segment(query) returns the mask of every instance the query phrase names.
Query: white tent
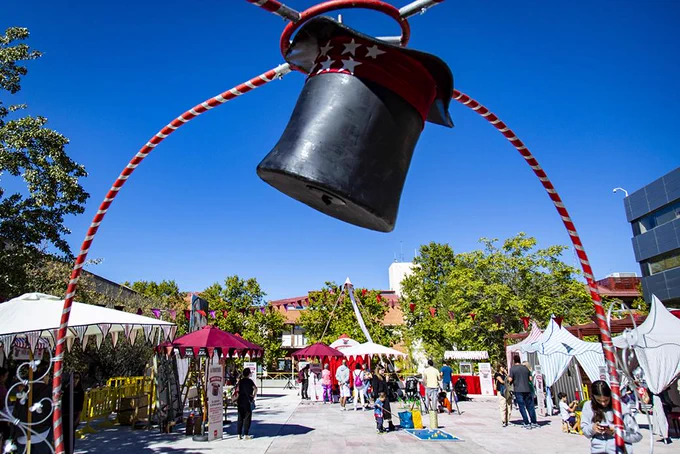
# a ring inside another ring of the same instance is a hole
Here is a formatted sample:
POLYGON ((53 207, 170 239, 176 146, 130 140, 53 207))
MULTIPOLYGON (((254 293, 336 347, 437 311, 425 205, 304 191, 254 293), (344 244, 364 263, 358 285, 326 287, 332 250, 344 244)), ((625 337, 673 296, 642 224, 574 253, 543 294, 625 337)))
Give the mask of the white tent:
POLYGON ((506 346, 506 354, 507 364, 508 370, 513 364, 512 360, 515 352, 520 353, 520 359, 523 361, 527 360, 526 353, 522 352, 521 349, 522 345, 527 345, 532 343, 536 341, 542 335, 542 331, 536 323, 535 321, 532 321, 532 325, 531 330, 528 335, 525 339, 518 343, 506 346))
POLYGON ((444 351, 444 358, 449 360, 462 361, 475 361, 488 360, 489 356, 487 351, 466 351, 453 350, 449 351, 444 351))
POLYGON ((601 343, 586 342, 579 339, 568 331, 557 324, 553 318, 541 336, 534 342, 521 345, 521 351, 527 353, 536 352, 541 366, 541 370, 545 377, 544 384, 550 388, 565 371, 572 358, 576 358, 580 365, 586 373, 591 381, 597 381, 600 377, 600 366, 604 366, 605 362, 601 343))
POLYGON ((655 426, 659 429, 659 434, 664 438, 668 438, 668 424, 663 411, 661 400, 658 396, 680 375, 680 320, 668 311, 657 297, 653 296, 649 314, 643 323, 634 330, 627 330, 621 335, 614 338, 613 343, 618 349, 633 348, 639 364, 644 372, 644 378, 651 392, 655 394, 654 403, 655 426))
POLYGON ((367 355, 370 356, 376 356, 392 358, 397 357, 402 358, 407 356, 406 354, 400 351, 371 342, 367 342, 353 347, 340 350, 347 357, 362 357, 367 355))
POLYGON ((346 335, 343 335, 331 344, 329 346, 338 350, 343 351, 349 348, 354 347, 360 345, 360 343, 346 335))
MULTIPOLYGON (((67 346, 70 348, 77 337, 82 343, 91 336, 95 336, 97 347, 110 332, 114 346, 122 332, 133 344, 138 334, 142 333, 147 340, 155 339, 158 343, 174 338, 176 326, 172 323, 121 311, 97 306, 74 302, 72 306, 68 325, 67 346)), ((34 350, 39 338, 46 338, 54 346, 63 308, 63 300, 54 296, 38 293, 29 293, 0 304, 0 341, 5 346, 12 345, 16 337, 26 337, 32 349, 34 350)))

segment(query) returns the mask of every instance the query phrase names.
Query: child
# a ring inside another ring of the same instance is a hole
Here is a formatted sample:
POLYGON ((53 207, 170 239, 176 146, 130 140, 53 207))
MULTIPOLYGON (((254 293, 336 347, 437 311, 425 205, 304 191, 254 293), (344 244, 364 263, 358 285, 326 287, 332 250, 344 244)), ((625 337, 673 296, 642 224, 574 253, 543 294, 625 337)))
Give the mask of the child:
POLYGON ((444 413, 442 412, 447 411, 449 415, 452 414, 452 408, 451 403, 447 396, 447 392, 440 392, 438 395, 438 400, 439 404, 438 408, 439 412, 444 413))
POLYGON ((560 413, 563 425, 563 431, 565 432, 576 433, 575 423, 576 423, 575 411, 578 404, 578 401, 573 401, 569 404, 567 404, 567 395, 561 392, 558 394, 560 413))
POLYGON ((386 432, 383 426, 384 416, 384 405, 386 398, 386 393, 380 392, 375 402, 374 416, 376 420, 377 426, 377 433, 382 434, 386 432))
POLYGON ((322 376, 323 400, 323 404, 329 403, 330 404, 332 403, 332 399, 331 388, 332 390, 331 374, 328 363, 325 363, 322 372, 322 376))

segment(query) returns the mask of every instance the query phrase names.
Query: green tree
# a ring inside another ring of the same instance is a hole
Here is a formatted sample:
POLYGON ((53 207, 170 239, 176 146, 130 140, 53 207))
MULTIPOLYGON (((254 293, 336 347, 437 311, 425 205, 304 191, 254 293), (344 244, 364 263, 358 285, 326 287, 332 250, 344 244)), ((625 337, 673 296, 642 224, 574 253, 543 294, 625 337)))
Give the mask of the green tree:
MULTIPOLYGON (((309 293, 309 308, 301 313, 299 323, 304 329, 307 337, 311 343, 320 342, 330 344, 344 333, 361 343, 367 340, 358 324, 350 299, 345 291, 343 298, 339 301, 341 289, 335 283, 327 282, 321 290, 309 293)), ((389 346, 393 345, 399 339, 392 327, 384 326, 383 321, 388 307, 377 290, 355 289, 355 297, 366 326, 374 342, 389 346)))
POLYGON ((189 323, 184 316, 184 310, 188 308, 188 304, 185 300, 186 292, 180 292, 178 284, 173 280, 164 280, 159 282, 149 281, 135 281, 131 283, 125 281, 124 285, 130 288, 144 297, 144 302, 137 307, 147 311, 151 309, 159 309, 165 311, 174 310, 176 315, 176 320, 171 320, 169 313, 163 313, 163 320, 174 322, 177 326, 177 331, 176 336, 180 336, 188 332, 189 323))
POLYGON ((564 323, 572 324, 588 322, 593 309, 589 294, 583 282, 577 280, 578 271, 559 259, 566 247, 559 245, 537 250, 535 239, 521 233, 500 243, 495 239, 480 239, 484 249, 453 255, 449 246, 433 243, 423 247, 415 262, 414 273, 402 282, 405 296, 402 301, 409 340, 422 339, 427 353, 435 357, 441 357, 446 349, 457 348, 463 350, 488 350, 493 361, 504 358, 503 334, 523 331, 522 315, 543 324, 553 315, 564 317, 564 323))
POLYGON ((263 347, 264 351, 264 363, 269 370, 274 370, 277 359, 284 355, 281 338, 284 327, 284 317, 277 311, 268 311, 265 299, 265 294, 255 278, 243 279, 237 276, 228 276, 223 284, 215 283, 200 293, 200 296, 208 301, 210 310, 214 310, 218 313, 217 320, 218 327, 228 332, 239 334, 244 338, 263 347), (224 311, 228 314, 224 318, 224 311))
MULTIPOLYGON (((59 133, 46 127, 47 119, 41 116, 21 115, 27 106, 20 104, 6 104, 4 99, 0 99, 0 175, 7 174, 23 181, 25 190, 7 194, 4 188, 0 186, 0 300, 21 294, 29 290, 26 273, 26 266, 40 259, 45 251, 51 250, 54 255, 64 258, 72 258, 71 251, 64 237, 69 231, 64 224, 65 216, 81 214, 84 210, 84 204, 89 196, 79 183, 79 178, 87 176, 84 167, 73 161, 64 151, 69 139, 59 133)), ((39 58, 42 54, 22 41, 29 37, 28 28, 10 27, 0 37, 0 95, 13 95, 21 90, 21 81, 28 71, 24 63, 39 58)))

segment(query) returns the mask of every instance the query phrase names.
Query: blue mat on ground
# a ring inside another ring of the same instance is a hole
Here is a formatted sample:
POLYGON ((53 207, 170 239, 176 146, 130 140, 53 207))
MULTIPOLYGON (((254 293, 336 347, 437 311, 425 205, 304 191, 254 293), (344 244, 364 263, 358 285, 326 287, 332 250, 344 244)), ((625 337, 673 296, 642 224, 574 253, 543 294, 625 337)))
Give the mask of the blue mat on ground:
POLYGON ((407 432, 420 440, 427 441, 465 441, 458 437, 450 434, 439 429, 432 429, 426 428, 424 429, 404 429, 405 432, 407 432))

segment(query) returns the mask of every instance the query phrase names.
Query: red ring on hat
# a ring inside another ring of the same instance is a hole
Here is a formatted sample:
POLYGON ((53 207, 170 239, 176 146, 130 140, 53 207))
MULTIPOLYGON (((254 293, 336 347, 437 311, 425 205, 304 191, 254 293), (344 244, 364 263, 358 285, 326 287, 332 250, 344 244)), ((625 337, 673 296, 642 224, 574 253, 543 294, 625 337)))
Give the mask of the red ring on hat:
MULTIPOLYGON (((410 38, 410 25, 407 19, 401 17, 398 9, 392 5, 379 0, 330 0, 308 8, 300 14, 300 19, 296 22, 290 22, 284 29, 280 38, 280 47, 282 55, 285 59, 290 46, 290 41, 293 34, 305 23, 311 19, 325 13, 342 9, 365 9, 377 11, 383 13, 397 21, 401 29, 401 40, 400 45, 403 47, 407 45, 410 38)), ((298 68, 291 66, 291 68, 307 74, 298 68)))

